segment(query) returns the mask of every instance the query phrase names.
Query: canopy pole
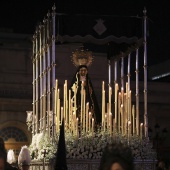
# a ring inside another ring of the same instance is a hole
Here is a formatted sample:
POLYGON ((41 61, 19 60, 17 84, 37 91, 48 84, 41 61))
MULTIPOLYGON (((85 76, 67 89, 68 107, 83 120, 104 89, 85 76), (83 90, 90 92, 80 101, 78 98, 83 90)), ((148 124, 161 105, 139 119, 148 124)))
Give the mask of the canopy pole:
POLYGON ((147 107, 147 18, 146 13, 147 11, 145 7, 143 11, 144 15, 143 17, 144 19, 144 67, 143 65, 144 69, 144 133, 146 138, 148 138, 148 122, 147 107))
POLYGON ((139 64, 138 60, 139 62, 138 57, 138 47, 136 50, 136 134, 139 135, 139 69, 138 62, 139 64))
POLYGON ((121 59, 121 87, 124 91, 124 57, 122 52, 121 59))
POLYGON ((111 86, 111 68, 110 59, 108 59, 108 85, 111 86))
POLYGON ((55 4, 52 9, 52 111, 53 109, 52 116, 52 139, 53 143, 55 140, 55 136, 56 130, 55 132, 56 126, 55 128, 56 124, 55 117, 56 117, 55 108, 55 100, 56 102, 55 95, 55 88, 56 84, 55 77, 55 56, 56 58, 55 53, 55 29, 56 31, 55 26, 55 18, 56 14, 55 9, 56 9, 55 4))

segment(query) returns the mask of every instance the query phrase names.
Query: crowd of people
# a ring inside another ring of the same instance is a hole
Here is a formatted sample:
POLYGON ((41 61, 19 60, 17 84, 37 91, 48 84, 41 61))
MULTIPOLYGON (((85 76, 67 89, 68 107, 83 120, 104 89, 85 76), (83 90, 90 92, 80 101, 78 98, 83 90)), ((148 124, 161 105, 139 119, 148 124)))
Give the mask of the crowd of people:
POLYGON ((13 150, 9 150, 8 155, 5 147, 5 144, 3 138, 0 137, 0 170, 28 170, 30 165, 31 159, 30 155, 29 150, 26 145, 22 147, 18 157, 18 161, 16 161, 15 156, 13 150))

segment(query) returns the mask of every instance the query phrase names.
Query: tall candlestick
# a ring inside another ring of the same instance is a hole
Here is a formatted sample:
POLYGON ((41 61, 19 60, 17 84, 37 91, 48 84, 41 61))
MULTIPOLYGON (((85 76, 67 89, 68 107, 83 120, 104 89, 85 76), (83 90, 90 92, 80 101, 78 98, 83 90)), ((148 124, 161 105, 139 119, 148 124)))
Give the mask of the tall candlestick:
POLYGON ((75 119, 76 115, 75 117, 75 112, 73 112, 72 119, 72 129, 74 136, 75 134, 75 119))
POLYGON ((121 88, 121 96, 122 102, 120 103, 124 104, 124 90, 125 89, 121 88))
POLYGON ((142 135, 143 127, 143 123, 141 123, 140 126, 140 137, 142 141, 142 139, 143 133, 142 135))
POLYGON ((81 84, 81 120, 80 118, 81 122, 82 125, 83 120, 82 122, 83 118, 83 100, 84 96, 83 98, 84 93, 83 95, 84 85, 84 81, 82 81, 81 84))
POLYGON ((61 122, 62 122, 64 117, 63 112, 63 107, 61 107, 61 122))
POLYGON ((78 125, 78 121, 79 119, 77 117, 76 122, 76 129, 77 139, 79 135, 78 125))
MULTIPOLYGON (((115 126, 116 126, 117 122, 117 108, 118 108, 117 104, 117 100, 118 88, 118 84, 116 82, 115 87, 115 126)), ((113 127, 115 128, 117 127, 115 127, 113 127)))
POLYGON ((107 115, 105 113, 104 120, 104 133, 106 130, 106 123, 107 115))
POLYGON ((67 100, 68 96, 67 98, 68 93, 67 92, 67 80, 65 80, 65 115, 66 119, 65 117, 66 124, 66 128, 68 124, 68 98, 67 100))
POLYGON ((131 121, 128 121, 128 142, 129 142, 131 134, 131 121))
POLYGON ((57 112, 57 123, 58 129, 57 127, 58 131, 59 132, 60 127, 59 129, 60 125, 60 121, 61 123, 60 117, 61 119, 60 112, 60 99, 59 98, 57 104, 58 102, 57 112))
POLYGON ((91 130, 91 112, 89 112, 89 133, 91 130))
POLYGON ((77 88, 75 84, 74 85, 74 111, 76 115, 77 104, 76 106, 76 98, 77 88))
POLYGON ((107 131, 109 129, 109 125, 110 123, 109 118, 110 120, 109 113, 109 103, 107 103, 107 131))
POLYGON ((58 93, 57 95, 58 91, 58 81, 56 78, 55 91, 55 96, 54 101, 55 99, 54 104, 55 109, 54 107, 55 118, 56 116, 55 120, 56 132, 58 132, 58 129, 57 120, 58 122, 57 117, 57 107, 58 97, 58 93))
POLYGON ((85 121, 86 107, 86 103, 85 105, 86 98, 85 89, 83 89, 83 129, 85 132, 85 121))
POLYGON ((119 91, 118 102, 118 131, 120 134, 121 121, 121 100, 120 102, 121 98, 121 93, 119 91))
POLYGON ((123 105, 121 103, 121 129, 122 135, 124 133, 123 128, 123 123, 124 125, 123 118, 123 105))
POLYGON ((112 114, 111 111, 109 117, 110 115, 110 136, 112 133, 112 114))
POLYGON ((71 90, 69 90, 69 94, 68 105, 68 126, 70 130, 70 126, 71 114, 71 90))
POLYGON ((89 103, 86 103, 86 132, 88 132, 88 119, 89 107, 89 103))
POLYGON ((112 93, 112 89, 109 84, 109 107, 108 111, 110 111, 108 113, 112 112, 111 109, 111 99, 112 93))
POLYGON ((64 89, 63 102, 63 116, 66 122, 65 116, 65 112, 66 106, 65 108, 66 101, 64 100, 66 100, 65 96, 66 98, 65 92, 66 94, 66 87, 65 89, 66 85, 64 82, 63 90, 64 89))
POLYGON ((94 118, 92 118, 92 136, 94 132, 94 118))
POLYGON ((133 136, 135 133, 135 106, 133 104, 132 108, 132 112, 133 124, 133 136))
POLYGON ((70 131, 74 130, 72 129, 73 125, 72 127, 73 121, 73 117, 72 119, 73 115, 73 108, 72 110, 73 106, 73 100, 71 99, 70 112, 70 131))
POLYGON ((128 117, 129 115, 128 120, 132 121, 131 120, 131 117, 132 113, 131 112, 132 108, 131 97, 131 89, 129 92, 129 113, 128 117))
POLYGON ((105 94, 104 81, 102 83, 102 127, 104 124, 105 110, 105 94))

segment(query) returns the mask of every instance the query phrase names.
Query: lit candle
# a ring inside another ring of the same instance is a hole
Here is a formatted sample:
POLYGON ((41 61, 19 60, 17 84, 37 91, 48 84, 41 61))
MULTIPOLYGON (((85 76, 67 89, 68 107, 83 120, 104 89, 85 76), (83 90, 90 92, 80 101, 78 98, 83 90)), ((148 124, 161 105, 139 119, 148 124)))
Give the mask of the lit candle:
POLYGON ((94 118, 92 118, 92 136, 94 132, 94 118))
POLYGON ((128 94, 129 89, 128 88, 128 82, 126 82, 126 93, 128 94))
MULTIPOLYGON (((60 127, 59 129, 60 125, 60 99, 58 99, 57 105, 58 103, 57 110, 57 120, 58 132, 59 132, 60 127)), ((58 92, 58 94, 59 94, 59 93, 58 92)))
POLYGON ((135 133, 135 108, 133 104, 132 108, 132 112, 133 124, 133 136, 135 133))
POLYGON ((63 111, 63 107, 61 107, 61 123, 63 119, 64 118, 63 111))
POLYGON ((89 107, 89 103, 86 103, 86 132, 88 132, 88 117, 89 107))
POLYGON ((105 94, 104 81, 102 83, 102 127, 104 124, 105 110, 105 94))
POLYGON ((112 113, 110 111, 110 136, 112 133, 112 113))
POLYGON ((84 93, 83 98, 83 129, 85 132, 85 118, 86 110, 86 106, 85 102, 86 98, 85 89, 83 89, 83 95, 84 93))
POLYGON ((117 102, 117 98, 118 88, 118 84, 116 82, 115 87, 115 127, 117 123, 117 107, 118 109, 117 102))
POLYGON ((65 116, 66 108, 65 106, 66 102, 66 84, 64 82, 64 88, 63 86, 64 91, 63 102, 63 114, 64 120, 66 117, 65 118, 66 114, 65 116))
POLYGON ((122 86, 121 90, 121 94, 122 104, 124 104, 124 90, 122 86))
POLYGON ((76 122, 76 126, 77 138, 79 137, 79 133, 78 126, 78 121, 79 119, 77 117, 76 122))
POLYGON ((73 135, 75 132, 75 121, 74 123, 75 112, 73 112, 72 117, 72 127, 73 135))
POLYGON ((123 128, 124 123, 123 120, 123 105, 121 103, 121 127, 122 135, 124 133, 123 128))
POLYGON ((109 85, 109 111, 108 109, 109 112, 108 113, 112 112, 111 111, 111 99, 112 93, 112 89, 109 85))
POLYGON ((107 131, 109 129, 110 123, 109 118, 110 120, 109 111, 109 103, 107 103, 107 131))
POLYGON ((58 80, 56 79, 55 94, 55 115, 57 112, 57 98, 58 86, 58 80))
MULTIPOLYGON (((124 105, 123 103, 124 109, 124 120, 125 121, 123 122, 127 122, 128 118, 127 108, 128 106, 127 94, 125 92, 124 94, 124 105)), ((126 128, 123 128, 126 129, 127 126, 127 124, 125 123, 124 126, 126 128)), ((126 132, 126 130, 125 130, 125 134, 126 132)))
POLYGON ((132 122, 128 121, 128 142, 129 142, 131 134, 131 123, 132 122))
POLYGON ((72 127, 73 121, 73 100, 71 99, 70 113, 70 131, 74 130, 72 129, 73 125, 72 127))
POLYGON ((66 126, 67 128, 68 120, 68 99, 67 94, 68 96, 67 87, 67 80, 65 80, 65 112, 66 122, 66 126))
MULTIPOLYGON (((54 110, 56 119, 55 120, 56 132, 58 132, 58 127, 57 122, 58 124, 57 115, 57 100, 58 102, 57 91, 58 91, 56 87, 55 90, 55 100, 54 98, 55 106, 55 112, 54 110)), ((57 84, 57 80, 56 83, 57 84)), ((57 87, 57 85, 55 86, 57 87)), ((44 119, 45 119, 45 118, 44 117, 44 119)))
POLYGON ((129 115, 128 120, 132 121, 131 120, 131 114, 132 116, 131 109, 132 109, 131 102, 131 89, 129 92, 129 113, 128 117, 129 115))
POLYGON ((107 115, 105 113, 104 120, 104 133, 106 129, 106 123, 107 115))
POLYGON ((70 130, 70 126, 71 114, 71 90, 69 90, 69 94, 68 105, 68 126, 70 130))
POLYGON ((121 110, 120 112, 121 104, 121 100, 120 102, 121 97, 121 93, 119 91, 118 102, 118 131, 120 134, 120 129, 121 123, 120 125, 121 121, 121 110))
POLYGON ((143 133, 142 135, 143 127, 143 123, 141 123, 140 126, 140 137, 142 141, 142 139, 143 133))
POLYGON ((89 133, 91 130, 91 112, 89 112, 89 133))
POLYGON ((58 132, 58 127, 57 123, 58 121, 56 116, 56 132, 58 132))
POLYGON ((76 98, 77 88, 75 84, 74 85, 74 111, 76 115, 76 108, 77 110, 76 102, 76 98))
POLYGON ((84 96, 83 98, 84 93, 83 95, 84 85, 84 81, 82 81, 81 84, 81 120, 80 118, 81 122, 82 125, 83 120, 82 122, 83 118, 83 100, 84 96))

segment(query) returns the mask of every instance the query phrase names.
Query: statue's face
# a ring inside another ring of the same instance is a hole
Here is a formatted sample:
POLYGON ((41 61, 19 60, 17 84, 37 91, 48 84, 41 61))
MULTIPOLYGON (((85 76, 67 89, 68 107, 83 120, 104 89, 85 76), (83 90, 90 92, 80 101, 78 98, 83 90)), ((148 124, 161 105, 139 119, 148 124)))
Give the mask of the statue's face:
POLYGON ((87 68, 83 67, 81 68, 80 68, 79 72, 80 76, 86 76, 87 74, 87 68))

